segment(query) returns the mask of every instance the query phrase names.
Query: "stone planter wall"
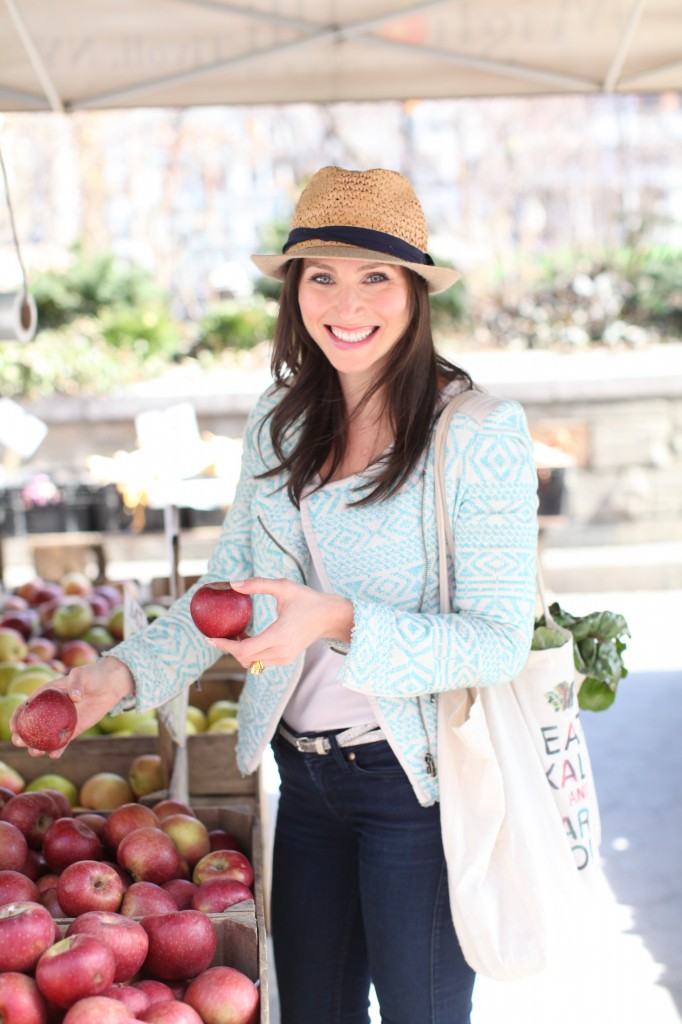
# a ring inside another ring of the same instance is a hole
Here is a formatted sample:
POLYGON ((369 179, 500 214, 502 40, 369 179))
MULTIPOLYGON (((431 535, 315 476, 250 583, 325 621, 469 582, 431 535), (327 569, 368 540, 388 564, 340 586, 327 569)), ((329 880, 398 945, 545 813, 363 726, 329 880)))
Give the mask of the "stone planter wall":
MULTIPOLYGON (((567 502, 563 517, 551 528, 552 544, 607 544, 682 540, 682 343, 640 352, 613 353, 602 351, 566 357, 543 352, 464 354, 459 360, 490 392, 522 401, 533 433, 539 440, 558 445, 571 453, 575 465, 566 471, 567 502)), ((34 404, 30 410, 48 423, 50 432, 28 468, 38 470, 84 470, 89 454, 111 455, 118 450, 132 451, 136 445, 135 414, 189 400, 194 404, 201 429, 234 437, 240 436, 250 409, 269 379, 266 369, 257 374, 243 375, 214 389, 182 393, 182 380, 164 394, 88 400, 58 398, 34 404)))

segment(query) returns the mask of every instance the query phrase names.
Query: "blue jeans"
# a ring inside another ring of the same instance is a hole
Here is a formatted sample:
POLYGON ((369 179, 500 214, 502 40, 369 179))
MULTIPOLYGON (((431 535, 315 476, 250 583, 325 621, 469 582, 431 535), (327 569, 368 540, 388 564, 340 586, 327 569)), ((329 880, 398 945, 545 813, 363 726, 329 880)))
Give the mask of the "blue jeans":
POLYGON ((375 986, 384 1024, 469 1024, 475 975, 463 958, 451 921, 438 805, 422 808, 387 741, 341 749, 332 737, 332 750, 325 755, 300 753, 279 735, 272 743, 282 780, 275 837, 272 898, 272 928, 282 1024, 368 1024, 369 982, 375 986))

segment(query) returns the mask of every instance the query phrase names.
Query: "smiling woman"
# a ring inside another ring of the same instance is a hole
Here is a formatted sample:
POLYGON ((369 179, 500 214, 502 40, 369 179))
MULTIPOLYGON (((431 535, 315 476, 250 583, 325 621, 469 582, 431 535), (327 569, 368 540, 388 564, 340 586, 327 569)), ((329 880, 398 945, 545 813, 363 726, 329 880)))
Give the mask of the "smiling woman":
POLYGON ((253 257, 261 271, 284 280, 271 361, 274 382, 257 401, 245 430, 240 482, 207 571, 193 589, 221 580, 254 600, 249 635, 234 640, 205 638, 191 621, 192 589, 163 616, 91 666, 74 669, 60 685, 78 693, 79 733, 113 707, 157 707, 199 677, 224 651, 259 672, 247 674, 239 703, 238 763, 244 773, 255 771, 268 744, 272 744, 282 779, 273 858, 272 925, 282 1024, 366 1023, 370 982, 374 983, 383 1018, 397 1024, 470 1024, 474 971, 465 962, 452 921, 440 824, 437 734, 438 692, 507 682, 525 662, 534 623, 537 480, 525 417, 517 403, 489 399, 480 415, 457 413, 448 421, 445 476, 448 518, 455 537, 457 583, 452 612, 441 613, 437 585, 433 438, 437 422, 452 396, 473 386, 467 374, 436 353, 430 324, 430 296, 456 282, 457 272, 432 264, 423 210, 408 180, 391 170, 350 171, 327 166, 303 189, 283 253, 253 257))

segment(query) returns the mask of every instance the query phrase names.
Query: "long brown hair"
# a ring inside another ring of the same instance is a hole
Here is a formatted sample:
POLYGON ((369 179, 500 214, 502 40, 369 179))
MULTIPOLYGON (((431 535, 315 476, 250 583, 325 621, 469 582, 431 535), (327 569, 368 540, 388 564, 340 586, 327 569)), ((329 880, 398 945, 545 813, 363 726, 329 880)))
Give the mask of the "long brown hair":
MULTIPOLYGON (((281 399, 269 415, 271 440, 279 464, 260 475, 267 478, 285 469, 289 476, 287 490, 291 501, 297 506, 305 489, 317 474, 321 475, 320 487, 331 477, 343 458, 348 442, 348 415, 337 373, 303 325, 298 299, 298 289, 304 260, 292 260, 287 268, 281 295, 271 360, 272 375, 281 392, 281 399), (332 463, 323 477, 321 471, 330 454, 332 463)), ((394 439, 393 445, 375 466, 371 478, 357 489, 367 492, 353 504, 361 505, 382 500, 398 489, 414 470, 430 440, 438 393, 443 384, 459 379, 469 389, 472 385, 471 376, 435 352, 431 328, 431 314, 427 283, 408 269, 411 315, 405 332, 394 348, 391 358, 361 400, 358 409, 379 391, 394 439)))

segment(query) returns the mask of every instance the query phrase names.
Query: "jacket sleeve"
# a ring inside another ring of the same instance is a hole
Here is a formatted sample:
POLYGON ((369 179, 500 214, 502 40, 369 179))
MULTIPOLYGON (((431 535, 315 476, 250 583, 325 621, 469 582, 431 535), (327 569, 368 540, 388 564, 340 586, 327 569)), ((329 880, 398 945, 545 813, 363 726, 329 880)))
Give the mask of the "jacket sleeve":
POLYGON ((220 653, 209 645, 193 624, 189 609, 191 598, 196 589, 206 582, 247 578, 252 574, 251 531, 252 521, 252 499, 256 474, 263 469, 258 447, 258 428, 263 415, 264 403, 262 398, 251 413, 244 433, 241 470, 233 501, 224 522, 217 544, 210 557, 205 574, 167 613, 141 632, 107 652, 127 664, 135 681, 135 696, 120 702, 115 711, 136 707, 139 711, 155 707, 172 698, 193 682, 220 657, 220 653))
POLYGON ((445 463, 446 496, 455 540, 455 574, 450 566, 451 615, 402 612, 387 605, 354 599, 354 626, 340 681, 350 688, 369 695, 412 696, 464 687, 488 686, 512 680, 528 656, 534 623, 537 546, 537 477, 525 413, 517 402, 502 401, 481 422, 461 412, 453 417, 447 440, 445 463))

